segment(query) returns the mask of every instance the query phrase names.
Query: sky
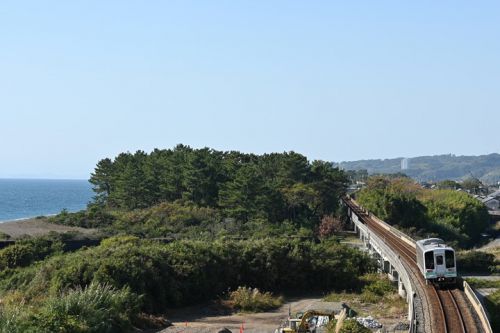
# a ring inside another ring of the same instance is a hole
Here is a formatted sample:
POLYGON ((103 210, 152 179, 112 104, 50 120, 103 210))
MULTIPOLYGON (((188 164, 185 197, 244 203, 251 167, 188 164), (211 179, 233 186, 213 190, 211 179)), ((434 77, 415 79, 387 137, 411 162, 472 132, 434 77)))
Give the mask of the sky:
POLYGON ((98 160, 126 151, 171 148, 180 143, 192 146, 257 153, 295 151, 314 159, 337 161, 441 154, 474 155, 500 152, 498 137, 500 112, 500 3, 496 1, 249 1, 125 1, 7 1, 0 1, 0 178, 88 178, 98 160))

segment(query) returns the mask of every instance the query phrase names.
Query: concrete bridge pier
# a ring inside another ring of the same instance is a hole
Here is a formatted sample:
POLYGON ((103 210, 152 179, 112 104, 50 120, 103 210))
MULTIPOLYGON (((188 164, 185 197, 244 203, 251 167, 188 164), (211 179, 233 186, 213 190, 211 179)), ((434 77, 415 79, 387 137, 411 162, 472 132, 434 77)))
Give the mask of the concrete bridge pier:
POLYGON ((372 248, 369 252, 373 258, 377 261, 378 265, 378 272, 381 273, 384 271, 384 260, 381 254, 373 247, 372 248))
POLYGON ((401 278, 398 278, 398 292, 399 294, 402 298, 406 299, 406 290, 403 283, 401 278))
POLYGON ((383 272, 386 273, 390 273, 391 265, 389 261, 385 258, 383 258, 383 272))
POLYGON ((391 264, 390 268, 390 271, 388 275, 390 280, 393 282, 398 282, 400 280, 399 275, 399 274, 393 266, 391 264))
POLYGON ((370 242, 368 241, 366 245, 366 247, 368 251, 369 254, 375 257, 375 259, 377 259, 376 257, 378 254, 375 250, 370 242))

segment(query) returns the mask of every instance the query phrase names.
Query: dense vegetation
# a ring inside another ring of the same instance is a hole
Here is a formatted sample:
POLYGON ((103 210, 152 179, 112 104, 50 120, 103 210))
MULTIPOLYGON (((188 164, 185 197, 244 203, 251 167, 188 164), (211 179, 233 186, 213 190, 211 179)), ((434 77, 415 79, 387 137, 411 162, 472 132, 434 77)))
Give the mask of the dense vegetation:
POLYGON ((463 273, 490 273, 500 273, 500 260, 496 259, 494 255, 490 253, 479 251, 470 250, 468 251, 461 251, 457 252, 457 265, 463 273))
POLYGON ((60 237, 38 237, 40 238, 29 239, 31 238, 18 240, 15 244, 0 250, 0 271, 9 268, 23 267, 28 266, 53 254, 62 253, 64 247, 60 237))
POLYGON ((353 297, 358 297, 359 301, 363 303, 376 304, 382 302, 385 297, 392 296, 392 294, 397 293, 396 286, 390 282, 386 275, 383 275, 375 273, 368 273, 358 278, 352 285, 348 293, 344 290, 342 293, 334 292, 329 293, 324 299, 326 301, 344 301, 348 299, 353 299, 353 297))
POLYGON ((471 171, 474 172, 473 176, 478 178, 486 184, 496 184, 500 179, 500 154, 493 154, 478 156, 462 156, 448 155, 426 156, 416 157, 409 159, 409 168, 405 170, 401 170, 401 158, 379 160, 364 160, 348 162, 343 162, 339 165, 344 169, 349 170, 366 170, 371 174, 390 174, 397 173, 402 171, 409 176, 419 181, 440 181, 449 179, 456 180, 463 180, 471 176, 471 171))
POLYGON ((470 247, 476 244, 481 238, 481 234, 487 228, 489 221, 488 213, 483 204, 466 193, 449 190, 426 190, 408 178, 390 178, 378 176, 368 179, 367 187, 360 191, 356 196, 359 203, 390 224, 396 225, 418 236, 426 237, 436 235, 456 245, 463 247, 470 247))
POLYGON ((246 222, 232 218, 224 217, 223 212, 219 209, 207 207, 200 207, 190 202, 179 202, 164 202, 148 208, 130 210, 115 210, 93 205, 85 211, 74 213, 65 212, 50 218, 51 222, 67 225, 97 227, 101 237, 122 234, 127 234, 145 238, 162 238, 175 239, 179 238, 202 239, 217 239, 221 237, 242 238, 260 238, 274 236, 292 236, 313 237, 318 221, 312 221, 311 226, 303 225, 286 220, 279 223, 271 223, 265 219, 253 219, 246 222), (99 216, 97 220, 94 211, 99 216))
POLYGON ((28 267, 3 268, 0 273, 0 291, 4 300, 0 308, 0 327, 8 322, 13 331, 33 330, 39 332, 108 332, 104 329, 85 329, 86 325, 91 325, 93 315, 98 311, 110 312, 110 320, 105 322, 112 330, 117 331, 136 322, 139 312, 160 313, 168 308, 212 299, 230 288, 246 285, 272 291, 348 289, 357 277, 375 268, 374 264, 368 256, 356 250, 331 242, 320 243, 272 239, 245 241, 217 241, 210 243, 199 241, 177 241, 167 244, 126 236, 105 239, 100 246, 65 254, 55 253, 38 263, 28 267), (90 301, 82 305, 82 299, 94 299, 99 292, 103 293, 104 300, 90 301), (59 325, 57 330, 53 330, 55 325, 59 325))
POLYGON ((276 235, 312 236, 317 229, 323 217, 338 213, 340 196, 344 193, 348 180, 344 172, 334 167, 332 163, 320 161, 309 162, 306 157, 293 152, 257 155, 234 152, 222 152, 209 149, 194 149, 179 144, 175 149, 155 150, 149 154, 142 152, 120 154, 114 159, 104 159, 100 161, 90 179, 96 193, 96 198, 86 211, 75 213, 63 212, 50 220, 55 223, 98 229, 106 235, 131 234, 141 237, 216 238, 223 236, 254 238, 276 235))

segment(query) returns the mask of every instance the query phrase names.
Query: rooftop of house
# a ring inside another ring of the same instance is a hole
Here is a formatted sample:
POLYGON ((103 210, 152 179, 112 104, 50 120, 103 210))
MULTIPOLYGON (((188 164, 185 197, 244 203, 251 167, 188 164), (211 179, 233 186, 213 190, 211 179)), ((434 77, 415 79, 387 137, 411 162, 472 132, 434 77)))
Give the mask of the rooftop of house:
POLYGON ((498 201, 500 201, 496 198, 491 196, 489 196, 483 199, 481 199, 481 202, 486 203, 493 200, 498 201))
POLYGON ((490 194, 489 193, 489 197, 493 197, 496 198, 500 197, 500 190, 496 190, 496 191, 490 194))

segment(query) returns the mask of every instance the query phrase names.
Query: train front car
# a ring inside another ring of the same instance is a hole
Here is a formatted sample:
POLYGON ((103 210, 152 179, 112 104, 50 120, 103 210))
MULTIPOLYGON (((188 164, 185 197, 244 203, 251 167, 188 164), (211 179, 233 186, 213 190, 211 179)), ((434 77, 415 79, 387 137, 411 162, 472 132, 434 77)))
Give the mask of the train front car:
POLYGON ((455 284, 457 275, 455 256, 454 250, 450 247, 446 246, 443 240, 435 238, 421 240, 416 242, 417 263, 421 272, 426 280, 439 285, 444 285, 455 284))

